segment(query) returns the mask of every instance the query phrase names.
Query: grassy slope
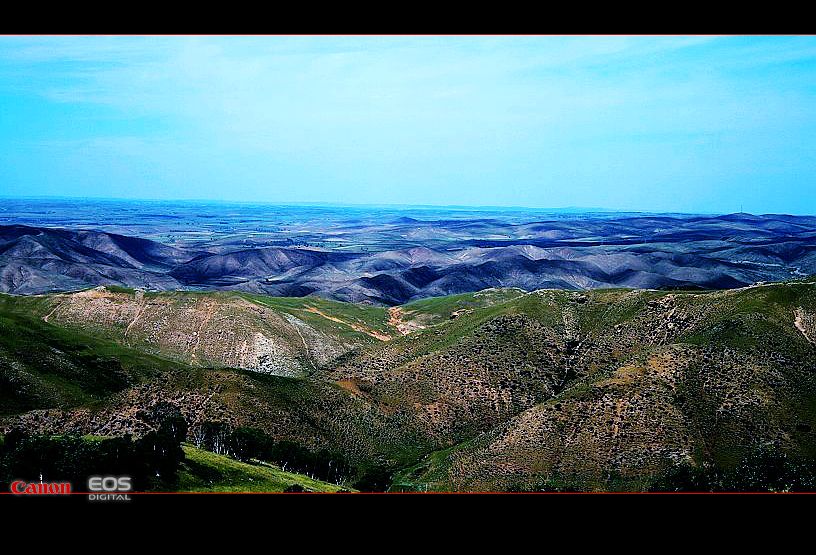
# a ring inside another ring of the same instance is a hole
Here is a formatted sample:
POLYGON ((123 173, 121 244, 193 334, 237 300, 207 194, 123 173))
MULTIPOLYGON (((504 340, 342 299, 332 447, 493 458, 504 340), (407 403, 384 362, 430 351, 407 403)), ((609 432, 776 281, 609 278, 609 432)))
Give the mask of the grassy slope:
POLYGON ((289 486, 298 485, 311 492, 335 492, 348 489, 337 485, 313 479, 303 475, 284 471, 278 467, 265 463, 249 464, 185 444, 184 449, 186 460, 179 474, 178 491, 195 492, 281 492, 289 486))
POLYGON ((206 292, 175 291, 171 292, 145 292, 141 300, 134 290, 108 286, 98 297, 71 294, 34 296, 0 295, 0 313, 10 311, 41 319, 46 316, 50 323, 103 339, 107 339, 168 360, 201 366, 226 367, 262 365, 290 375, 309 373, 332 357, 354 347, 377 343, 395 333, 387 321, 387 312, 384 308, 331 301, 315 297, 279 298, 228 291, 206 292), (283 352, 283 357, 274 363, 271 351, 283 352), (150 303, 152 310, 144 311, 145 303, 150 303))
POLYGON ((451 315, 457 311, 470 311, 485 308, 510 301, 524 294, 521 289, 488 289, 480 292, 458 294, 441 297, 435 297, 413 301, 402 306, 407 321, 416 320, 421 324, 430 325, 443 323, 450 319, 451 315))
POLYGON ((280 312, 288 313, 327 333, 349 338, 370 340, 370 336, 359 329, 370 330, 387 335, 394 332, 387 323, 388 317, 387 310, 382 307, 367 305, 360 305, 324 299, 319 297, 274 297, 263 295, 241 293, 242 297, 253 302, 280 312), (343 321, 336 322, 308 309, 315 309, 325 315, 343 321), (358 330, 351 326, 356 325, 358 330))
MULTIPOLYGON (((304 297, 279 297, 234 291, 169 291, 167 292, 146 292, 145 297, 173 297, 179 300, 204 296, 217 299, 243 299, 276 311, 290 314, 327 333, 355 339, 370 340, 370 335, 353 328, 350 324, 357 324, 361 327, 386 334, 393 330, 387 324, 388 317, 386 308, 370 305, 360 305, 312 296, 304 297), (333 321, 309 309, 315 309, 328 316, 334 317, 342 322, 333 321)), ((135 290, 120 287, 106 286, 109 291, 129 294, 133 294, 135 290)))
POLYGON ((17 413, 38 408, 68 407, 99 402, 111 394, 150 379, 167 370, 179 367, 172 362, 121 346, 117 343, 78 331, 48 324, 39 317, 37 309, 46 299, 0 295, 0 415, 17 413))
MULTIPOLYGON (((397 350, 405 350, 410 358, 415 358, 450 347, 471 335, 484 323, 503 314, 527 314, 555 326, 561 316, 557 305, 544 303, 529 295, 519 296, 519 290, 493 290, 489 297, 481 293, 469 293, 417 301, 404 305, 407 318, 425 322, 428 327, 406 336, 397 338, 392 342, 397 350), (450 313, 461 309, 468 310, 456 319, 450 320, 450 313)), ((567 293, 552 293, 556 295, 567 293)))
MULTIPOLYGON (((126 347, 115 341, 99 337, 90 331, 43 322, 42 316, 50 311, 49 297, 20 297, 0 294, 0 417, 10 417, 36 409, 90 407, 95 420, 91 421, 82 413, 59 424, 75 429, 92 431, 109 418, 121 420, 125 426, 144 418, 135 414, 159 400, 168 400, 179 405, 192 426, 194 419, 213 421, 227 420, 236 425, 260 427, 278 438, 288 438, 311 448, 329 445, 339 446, 361 465, 367 460, 387 460, 402 465, 414 460, 422 442, 400 416, 383 415, 332 383, 275 376, 242 370, 193 367, 142 352, 136 347, 126 347), (125 398, 112 394, 129 389, 125 398), (203 406, 197 405, 204 396, 210 399, 203 406)), ((315 299, 299 299, 297 304, 287 299, 277 299, 278 305, 303 306, 315 299)), ((324 303, 321 310, 332 303, 324 303)))

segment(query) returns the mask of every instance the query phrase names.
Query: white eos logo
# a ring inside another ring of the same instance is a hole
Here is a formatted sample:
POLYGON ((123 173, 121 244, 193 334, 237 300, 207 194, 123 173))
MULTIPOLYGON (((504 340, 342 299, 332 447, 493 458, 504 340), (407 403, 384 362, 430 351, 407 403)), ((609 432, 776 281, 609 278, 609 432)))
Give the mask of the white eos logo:
POLYGON ((89 500, 94 501, 129 501, 130 497, 126 493, 132 490, 131 476, 91 476, 88 480, 88 490, 91 492, 105 492, 103 493, 93 493, 88 496, 89 500))
POLYGON ((132 487, 131 482, 131 478, 126 476, 115 477, 113 476, 91 476, 88 481, 88 485, 89 491, 98 492, 126 492, 131 491, 132 487))

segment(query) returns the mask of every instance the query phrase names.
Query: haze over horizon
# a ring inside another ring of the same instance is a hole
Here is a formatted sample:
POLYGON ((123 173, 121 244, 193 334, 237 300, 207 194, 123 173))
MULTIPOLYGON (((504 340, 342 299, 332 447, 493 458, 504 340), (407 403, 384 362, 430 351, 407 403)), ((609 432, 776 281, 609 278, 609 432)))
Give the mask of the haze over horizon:
POLYGON ((0 37, 0 197, 68 197, 287 203, 488 207, 703 213, 816 214, 814 138, 816 130, 816 38, 801 37, 0 37))
POLYGON ((773 213, 749 212, 745 209, 732 212, 698 212, 664 211, 613 209, 593 206, 531 206, 509 205, 447 204, 387 203, 310 201, 235 200, 218 198, 161 198, 65 196, 47 195, 35 196, 18 196, 0 195, 0 200, 15 201, 61 202, 87 201, 95 203, 154 203, 163 204, 196 205, 222 204, 226 206, 248 205, 249 206, 290 207, 363 208, 380 208, 394 210, 404 209, 409 212, 417 210, 440 211, 511 212, 516 211, 523 212, 593 214, 679 214, 690 216, 723 216, 742 213, 755 216, 768 215, 791 215, 808 216, 812 214, 773 213))
POLYGON ((50 203, 87 201, 91 203, 140 203, 196 206, 201 205, 289 207, 295 208, 302 207, 348 208, 353 209, 378 208, 395 211, 404 210, 408 212, 416 211, 485 212, 503 213, 508 212, 520 212, 564 214, 597 214, 601 215, 616 214, 643 214, 701 216, 723 216, 742 213, 754 216, 775 215, 809 216, 811 214, 770 213, 749 212, 745 210, 738 210, 734 212, 690 212, 613 209, 595 206, 531 206, 509 205, 451 204, 385 203, 310 201, 235 200, 219 198, 164 198, 61 196, 50 195, 12 196, 0 194, 0 200, 23 202, 28 201, 50 203))

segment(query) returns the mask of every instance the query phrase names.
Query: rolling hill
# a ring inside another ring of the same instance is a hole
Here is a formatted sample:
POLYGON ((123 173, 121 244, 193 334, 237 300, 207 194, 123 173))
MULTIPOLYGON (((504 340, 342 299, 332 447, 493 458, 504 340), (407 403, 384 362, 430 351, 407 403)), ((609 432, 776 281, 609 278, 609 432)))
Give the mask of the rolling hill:
POLYGON ((290 441, 308 450, 331 449, 342 453, 354 467, 349 483, 377 475, 392 489, 413 491, 594 490, 647 490, 679 468, 732 469, 755 450, 768 446, 797 460, 814 460, 816 448, 816 281, 801 280, 720 291, 665 291, 608 288, 588 291, 497 289, 420 300, 391 308, 343 303, 312 297, 280 298, 229 292, 202 293, 186 292, 151 293, 113 288, 55 295, 0 297, 0 360, 4 431, 16 427, 52 433, 141 434, 154 428, 164 412, 177 409, 188 422, 191 440, 214 423, 227 429, 250 427, 277 441, 290 441), (278 347, 264 365, 256 357, 235 357, 235 346, 258 334, 278 347))
MULTIPOLYGON (((725 289, 816 274, 816 218, 803 216, 731 214, 722 216, 585 216, 519 223, 492 218, 465 220, 378 219, 374 215, 364 224, 352 219, 315 220, 272 231, 255 231, 227 218, 228 231, 206 239, 178 240, 177 235, 202 233, 195 229, 171 227, 155 241, 156 233, 146 232, 147 238, 89 229, 74 230, 20 225, 0 226, 0 291, 18 294, 34 294, 79 290, 101 285, 132 287, 153 291, 188 290, 228 290, 275 296, 298 297, 312 295, 339 301, 392 306, 426 298, 497 288, 517 287, 529 291, 545 288, 578 290, 617 287, 645 289, 725 289)), ((143 224, 148 231, 166 224, 143 224)), ((300 213, 293 208, 291 218, 300 213)))

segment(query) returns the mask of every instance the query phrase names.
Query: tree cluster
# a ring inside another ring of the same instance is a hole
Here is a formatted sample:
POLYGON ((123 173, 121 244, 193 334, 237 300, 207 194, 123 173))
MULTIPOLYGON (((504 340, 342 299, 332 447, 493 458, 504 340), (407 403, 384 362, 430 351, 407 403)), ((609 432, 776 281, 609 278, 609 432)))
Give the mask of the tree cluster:
POLYGON ((348 480, 354 473, 354 468, 342 453, 324 448, 314 451, 288 440, 277 441, 259 429, 248 427, 233 428, 228 424, 221 422, 205 422, 192 432, 192 440, 197 447, 247 462, 253 459, 265 461, 279 465, 283 470, 300 473, 318 479, 339 484, 348 480))

